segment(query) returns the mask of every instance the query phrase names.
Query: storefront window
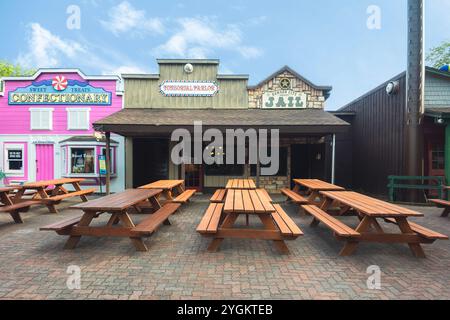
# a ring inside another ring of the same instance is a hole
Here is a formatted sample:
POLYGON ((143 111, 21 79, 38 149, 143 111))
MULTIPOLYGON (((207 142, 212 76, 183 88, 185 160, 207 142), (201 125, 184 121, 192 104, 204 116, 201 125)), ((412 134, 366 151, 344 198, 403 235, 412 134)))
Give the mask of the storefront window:
POLYGON ((19 147, 8 147, 6 150, 6 171, 12 173, 18 172, 22 172, 23 168, 23 148, 19 147))
POLYGON ((71 174, 95 174, 95 167, 94 163, 95 155, 95 148, 71 148, 71 174))

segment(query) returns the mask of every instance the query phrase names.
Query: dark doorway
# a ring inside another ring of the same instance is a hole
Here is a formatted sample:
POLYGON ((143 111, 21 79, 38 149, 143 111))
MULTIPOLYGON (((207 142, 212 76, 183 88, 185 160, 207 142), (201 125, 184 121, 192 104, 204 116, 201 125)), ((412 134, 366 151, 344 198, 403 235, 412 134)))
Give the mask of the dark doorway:
POLYGON ((185 167, 185 185, 187 189, 194 189, 198 191, 202 191, 203 185, 203 166, 198 164, 186 164, 185 167))
POLYGON ((326 171, 325 170, 325 144, 299 144, 297 145, 291 145, 291 187, 293 187, 292 179, 296 178, 317 179, 325 180, 326 171))
POLYGON ((133 186, 138 187, 162 179, 168 179, 169 173, 169 142, 165 139, 155 139, 135 138, 133 141, 133 186))

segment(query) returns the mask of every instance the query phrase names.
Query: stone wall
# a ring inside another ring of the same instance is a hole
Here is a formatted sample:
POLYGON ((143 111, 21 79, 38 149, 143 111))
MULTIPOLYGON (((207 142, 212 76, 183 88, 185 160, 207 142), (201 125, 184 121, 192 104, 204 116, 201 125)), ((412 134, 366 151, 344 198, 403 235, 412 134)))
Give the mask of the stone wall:
POLYGON ((323 91, 314 89, 308 84, 300 79, 297 78, 289 72, 285 71, 260 86, 256 88, 252 88, 248 90, 249 102, 249 108, 261 108, 262 104, 262 97, 263 93, 267 91, 271 91, 282 90, 280 84, 280 80, 284 78, 290 79, 291 83, 291 90, 298 92, 303 92, 307 94, 307 108, 324 108, 325 100, 323 93, 323 91))

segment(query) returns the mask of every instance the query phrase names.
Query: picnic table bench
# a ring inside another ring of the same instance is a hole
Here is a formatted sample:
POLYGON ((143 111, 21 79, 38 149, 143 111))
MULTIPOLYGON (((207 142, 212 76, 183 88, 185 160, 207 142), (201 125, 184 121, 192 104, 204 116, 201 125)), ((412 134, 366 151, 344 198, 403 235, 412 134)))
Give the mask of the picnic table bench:
POLYGON ((1 201, 0 209, 0 213, 5 213, 9 214, 13 219, 15 223, 24 223, 19 213, 26 211, 33 205, 39 205, 40 203, 39 201, 31 200, 24 200, 17 197, 17 193, 13 194, 13 192, 21 189, 21 187, 13 186, 15 187, 0 187, 0 203, 1 201))
POLYGON ((43 231, 54 231, 60 235, 68 235, 69 237, 65 245, 64 249, 71 249, 75 248, 82 236, 107 237, 129 237, 137 251, 147 251, 148 249, 142 238, 150 236, 158 229, 161 224, 165 224, 170 225, 169 217, 181 206, 177 203, 168 203, 161 207, 157 196, 163 191, 160 189, 154 189, 150 190, 140 189, 128 189, 122 192, 110 195, 73 206, 71 208, 83 210, 84 214, 78 217, 74 217, 52 224, 39 228, 43 231), (130 208, 143 201, 149 201, 157 210, 135 226, 128 213, 130 208), (106 226, 90 226, 93 219, 98 217, 104 213, 111 214, 106 226))
POLYGON ((189 201, 192 196, 197 192, 192 189, 186 190, 184 186, 184 180, 158 180, 158 181, 139 187, 139 189, 161 189, 164 196, 167 201, 178 203, 185 203, 189 201))
POLYGON ((257 239, 272 240, 277 248, 282 253, 288 253, 289 250, 284 241, 295 239, 303 234, 299 228, 279 205, 273 204, 267 192, 262 189, 249 190, 233 189, 229 189, 226 194, 225 203, 211 203, 207 209, 200 223, 197 228, 197 232, 204 236, 212 237, 213 239, 208 248, 208 251, 217 251, 225 238, 257 239), (242 214, 258 216, 263 224, 263 229, 236 228, 235 223, 238 218, 242 214))
POLYGON ((448 217, 448 216, 450 212, 450 201, 441 199, 428 199, 428 201, 433 203, 439 207, 444 208, 444 209, 441 214, 441 217, 448 217))
POLYGON ((65 199, 79 196, 83 202, 89 201, 86 196, 95 192, 96 188, 81 189, 80 183, 86 179, 80 178, 64 178, 60 179, 32 182, 23 184, 16 194, 17 199, 21 199, 25 195, 27 191, 32 190, 36 192, 32 199, 46 205, 51 213, 56 213, 58 212, 55 205, 65 199), (75 191, 68 191, 63 185, 71 185, 75 191))
POLYGON ((361 242, 402 243, 407 243, 413 253, 417 257, 426 257, 421 246, 422 243, 431 243, 438 239, 448 239, 447 236, 418 225, 407 220, 408 217, 420 217, 424 214, 361 194, 350 191, 320 191, 323 199, 320 207, 313 205, 302 205, 303 209, 313 216, 311 224, 312 227, 316 226, 321 222, 331 229, 339 240, 347 241, 340 253, 343 256, 350 255, 355 251, 360 241, 361 242), (360 222, 356 228, 352 228, 335 217, 351 213, 358 217, 360 222), (385 232, 379 222, 380 219, 390 223, 396 224, 400 229, 400 233, 389 233, 385 232), (328 210, 332 204, 338 206, 341 210, 333 216, 328 210))

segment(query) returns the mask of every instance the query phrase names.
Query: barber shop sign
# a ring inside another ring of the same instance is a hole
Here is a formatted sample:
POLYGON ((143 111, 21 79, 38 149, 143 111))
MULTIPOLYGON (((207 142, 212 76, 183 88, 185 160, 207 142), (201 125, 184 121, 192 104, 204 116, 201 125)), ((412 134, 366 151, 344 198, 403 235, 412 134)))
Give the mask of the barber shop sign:
POLYGON ((275 91, 265 92, 262 97, 262 108, 307 108, 307 97, 306 93, 293 91, 294 90, 277 90, 275 91))

